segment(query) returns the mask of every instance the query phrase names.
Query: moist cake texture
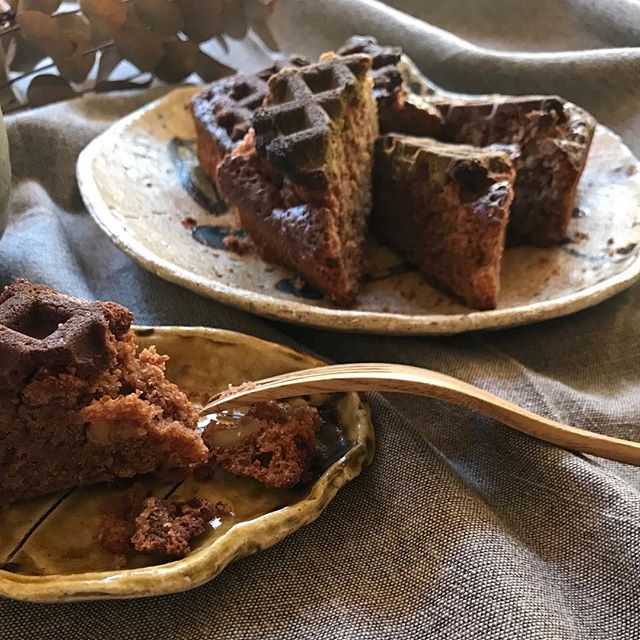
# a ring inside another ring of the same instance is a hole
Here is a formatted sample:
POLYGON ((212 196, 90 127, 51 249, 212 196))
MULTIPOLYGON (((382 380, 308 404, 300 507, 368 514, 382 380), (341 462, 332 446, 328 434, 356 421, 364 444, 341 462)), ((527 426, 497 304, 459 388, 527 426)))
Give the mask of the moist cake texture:
POLYGON ((316 433, 322 422, 316 408, 305 404, 290 404, 271 401, 255 404, 245 414, 236 415, 221 414, 207 426, 202 436, 210 451, 211 463, 219 466, 236 475, 251 477, 268 486, 279 488, 290 488, 299 483, 310 469, 318 450, 316 433))
POLYGON ((365 55, 342 56, 326 56, 319 63, 298 69, 286 68, 270 78, 267 96, 263 106, 255 112, 252 119, 253 129, 219 167, 218 180, 224 198, 237 212, 241 225, 249 234, 263 258, 291 269, 337 304, 349 304, 356 298, 362 274, 364 241, 371 204, 371 176, 373 161, 373 145, 379 132, 370 76, 371 58, 365 55))
POLYGON ((442 143, 431 139, 388 134, 380 138, 376 146, 375 193, 372 224, 379 238, 407 256, 428 280, 454 294, 468 305, 478 309, 495 309, 499 295, 500 271, 515 176, 511 154, 516 150, 498 148, 478 149, 467 146, 442 143))
POLYGON ((251 125, 252 114, 262 103, 267 93, 267 82, 269 77, 287 66, 299 67, 310 63, 300 55, 276 60, 272 66, 254 74, 237 74, 223 78, 209 85, 191 100, 190 106, 196 129, 196 150, 199 163, 206 175, 216 182, 217 178, 217 166, 224 156, 232 151, 247 133, 251 125))
POLYGON ((196 430, 197 415, 186 396, 164 376, 166 357, 157 353, 153 347, 136 354, 136 342, 130 327, 133 317, 127 309, 111 302, 88 302, 63 295, 47 287, 21 280, 7 287, 0 296, 0 504, 87 484, 145 473, 185 469, 207 459, 207 450, 196 430))

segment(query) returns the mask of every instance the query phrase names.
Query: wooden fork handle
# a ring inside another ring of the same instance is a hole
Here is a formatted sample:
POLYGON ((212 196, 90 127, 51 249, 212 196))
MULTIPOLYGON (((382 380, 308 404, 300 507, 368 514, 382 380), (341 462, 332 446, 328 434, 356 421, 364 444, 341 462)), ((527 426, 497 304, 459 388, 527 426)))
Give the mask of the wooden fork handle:
POLYGON ((470 384, 438 372, 405 365, 368 363, 356 365, 335 365, 315 368, 274 377, 255 382, 252 387, 241 388, 220 394, 201 410, 203 414, 249 403, 317 393, 378 391, 407 393, 429 397, 471 409, 505 424, 523 433, 565 448, 634 465, 640 465, 640 443, 600 434, 563 424, 540 416, 470 384))

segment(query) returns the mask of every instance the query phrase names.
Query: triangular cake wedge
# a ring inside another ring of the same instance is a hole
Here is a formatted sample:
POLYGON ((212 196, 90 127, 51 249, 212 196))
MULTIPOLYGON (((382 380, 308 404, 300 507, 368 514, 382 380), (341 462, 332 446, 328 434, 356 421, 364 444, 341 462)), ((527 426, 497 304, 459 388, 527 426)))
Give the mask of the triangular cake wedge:
POLYGON ((207 460, 208 452, 196 430, 197 414, 185 395, 164 377, 165 358, 152 348, 136 353, 136 342, 130 327, 132 316, 128 310, 114 303, 90 302, 69 297, 44 286, 19 281, 0 292, 0 505, 35 496, 87 484, 158 471, 173 472, 207 460))
POLYGON ((380 138, 376 146, 372 224, 377 236, 406 256, 430 282, 452 293, 471 307, 484 310, 495 308, 499 296, 500 272, 515 176, 510 149, 480 149, 468 146, 442 143, 431 139, 389 134, 380 138))
POLYGON ((308 283, 321 291, 335 304, 350 304, 356 299, 362 274, 365 236, 371 205, 371 179, 374 143, 379 131, 370 76, 371 58, 365 54, 340 57, 328 55, 316 64, 301 68, 287 68, 270 78, 264 106, 253 115, 253 128, 236 149, 220 163, 217 178, 224 198, 237 212, 242 227, 246 230, 264 259, 287 267, 308 283))

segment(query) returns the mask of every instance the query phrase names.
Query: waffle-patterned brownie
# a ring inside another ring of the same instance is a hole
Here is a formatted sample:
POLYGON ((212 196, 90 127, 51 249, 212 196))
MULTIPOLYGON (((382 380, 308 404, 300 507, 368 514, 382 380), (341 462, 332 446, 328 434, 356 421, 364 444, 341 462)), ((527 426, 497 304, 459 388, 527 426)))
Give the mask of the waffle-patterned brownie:
POLYGON ((270 78, 268 93, 263 106, 255 112, 252 121, 254 130, 243 141, 219 166, 218 179, 223 196, 238 213, 241 223, 265 259, 290 268, 338 304, 349 304, 356 297, 362 272, 362 258, 367 220, 371 204, 371 173, 373 161, 373 145, 378 133, 376 109, 369 72, 372 59, 364 54, 343 57, 326 56, 319 63, 298 69, 286 68, 270 78))
POLYGON ((416 97, 407 85, 401 72, 402 49, 398 47, 380 45, 373 36, 355 36, 348 39, 336 52, 340 55, 363 53, 372 56, 372 76, 374 83, 374 93, 378 108, 379 126, 381 132, 399 131, 414 135, 436 135, 442 124, 441 115, 436 107, 426 103, 417 104, 416 97))
POLYGON ((307 60, 298 55, 276 60, 273 65, 255 74, 237 74, 223 78, 209 85, 191 100, 191 110, 196 127, 196 147, 198 160, 204 172, 215 182, 217 173, 217 166, 224 156, 228 153, 239 143, 249 130, 253 113, 261 104, 267 92, 267 81, 271 76, 287 66, 299 67, 308 64, 307 60))
POLYGON ((165 469, 184 469, 207 458, 207 451, 195 429, 197 416, 186 396, 164 377, 165 357, 158 355, 152 347, 136 355, 135 337, 129 329, 132 319, 130 312, 117 304, 82 301, 22 280, 6 288, 0 296, 0 504, 81 485, 165 469))
POLYGON ((517 174, 514 199, 508 231, 509 243, 527 243, 542 246, 557 244, 566 238, 579 180, 584 168, 597 122, 588 112, 558 97, 550 96, 527 96, 521 97, 493 96, 488 98, 465 101, 438 101, 437 106, 443 114, 445 127, 442 139, 453 142, 482 146, 493 144, 517 144, 520 148, 520 157, 516 164, 517 174))
POLYGON ((469 306, 480 309, 495 309, 499 295, 500 271, 515 176, 511 154, 516 153, 515 149, 495 148, 480 149, 463 145, 441 143, 431 139, 389 134, 380 138, 376 146, 374 210, 372 216, 372 226, 379 237, 405 255, 429 281, 453 293, 469 306))

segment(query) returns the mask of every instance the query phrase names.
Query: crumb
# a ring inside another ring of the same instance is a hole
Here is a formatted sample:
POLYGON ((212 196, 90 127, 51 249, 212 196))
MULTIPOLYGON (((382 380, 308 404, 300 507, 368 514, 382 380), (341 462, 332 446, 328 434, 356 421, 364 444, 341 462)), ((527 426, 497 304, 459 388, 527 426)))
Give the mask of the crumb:
POLYGON ((222 501, 218 501, 214 507, 215 516, 219 518, 227 517, 235 515, 230 505, 222 501))
POLYGON ((239 255, 244 255, 250 252, 252 248, 252 242, 247 238, 240 238, 232 234, 225 236, 223 243, 225 248, 239 255))
POLYGON ((583 232, 578 231, 574 233, 573 240, 575 242, 580 242, 586 240, 588 240, 590 236, 587 234, 583 232))
POLYGON ((302 278, 298 277, 296 277, 292 282, 292 286, 296 289, 300 290, 304 288, 306 283, 305 282, 302 278))
POLYGON ((200 498, 194 498, 185 502, 173 502, 153 497, 145 499, 144 509, 135 520, 135 531, 130 541, 137 552, 150 553, 176 557, 184 557, 190 550, 190 541, 205 532, 207 522, 214 517, 215 511, 206 499, 200 498))
POLYGON ((631 165, 628 165, 626 171, 626 175, 630 177, 634 175, 637 171, 637 165, 633 164, 629 164, 631 165))
POLYGON ((614 244, 614 238, 610 237, 607 241, 607 244, 610 245, 614 244))
POLYGON ((119 568, 126 566, 127 556, 133 549, 142 553, 153 553, 181 557, 190 551, 189 541, 204 532, 207 523, 213 516, 222 517, 233 515, 232 507, 220 500, 213 509, 208 501, 202 498, 194 498, 185 502, 176 502, 148 496, 148 491, 141 483, 137 483, 105 502, 97 537, 101 546, 114 555, 115 564, 119 568))
POLYGON ((623 247, 619 247, 615 252, 620 255, 627 255, 631 253, 637 246, 637 243, 629 243, 629 244, 623 247))
POLYGON ((187 217, 181 220, 181 222, 182 226, 190 230, 194 228, 197 224, 197 222, 194 218, 190 217, 187 217))
POLYGON ((114 555, 115 564, 119 568, 126 565, 126 554, 131 548, 131 537, 134 532, 134 524, 135 518, 142 510, 144 502, 148 494, 147 489, 140 483, 136 483, 129 488, 112 497, 103 504, 101 518, 97 534, 98 541, 102 548, 114 555))

